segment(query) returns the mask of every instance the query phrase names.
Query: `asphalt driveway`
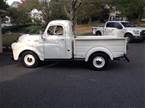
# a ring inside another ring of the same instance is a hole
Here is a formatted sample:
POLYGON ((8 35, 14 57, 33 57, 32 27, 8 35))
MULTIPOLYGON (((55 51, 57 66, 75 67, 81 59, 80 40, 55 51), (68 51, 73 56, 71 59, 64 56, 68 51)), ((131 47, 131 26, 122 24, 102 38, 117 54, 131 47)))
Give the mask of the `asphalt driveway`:
POLYGON ((145 43, 137 43, 135 44, 130 44, 129 47, 128 56, 132 62, 128 63, 123 60, 112 62, 109 68, 105 71, 97 72, 99 71, 93 71, 87 68, 86 64, 82 62, 60 62, 46 63, 40 67, 33 69, 28 69, 23 67, 20 63, 16 63, 11 60, 11 52, 6 52, 2 55, 0 55, 0 108, 144 108, 145 106, 145 43))

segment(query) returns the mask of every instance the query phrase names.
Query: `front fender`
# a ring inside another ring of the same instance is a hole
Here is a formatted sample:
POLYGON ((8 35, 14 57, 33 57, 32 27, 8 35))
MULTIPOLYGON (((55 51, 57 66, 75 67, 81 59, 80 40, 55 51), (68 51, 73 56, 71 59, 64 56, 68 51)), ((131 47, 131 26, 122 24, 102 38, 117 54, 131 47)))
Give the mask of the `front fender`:
POLYGON ((133 36, 140 36, 140 32, 139 34, 135 34, 132 29, 127 29, 125 34, 131 34, 133 36))
POLYGON ((95 53, 100 52, 107 54, 110 58, 112 61, 114 58, 112 53, 109 49, 102 47, 96 47, 98 48, 93 48, 87 52, 86 56, 85 57, 85 61, 87 62, 88 61, 90 56, 95 53))
POLYGON ((37 55, 41 61, 44 61, 44 55, 43 46, 39 45, 35 45, 35 47, 30 45, 28 45, 21 43, 13 43, 12 46, 12 48, 14 60, 17 60, 15 61, 19 60, 20 55, 24 52, 27 51, 31 51, 35 53, 36 55, 37 53, 37 55))
POLYGON ((92 30, 93 34, 96 34, 96 32, 101 32, 102 35, 103 33, 103 29, 105 28, 99 27, 92 27, 92 30))

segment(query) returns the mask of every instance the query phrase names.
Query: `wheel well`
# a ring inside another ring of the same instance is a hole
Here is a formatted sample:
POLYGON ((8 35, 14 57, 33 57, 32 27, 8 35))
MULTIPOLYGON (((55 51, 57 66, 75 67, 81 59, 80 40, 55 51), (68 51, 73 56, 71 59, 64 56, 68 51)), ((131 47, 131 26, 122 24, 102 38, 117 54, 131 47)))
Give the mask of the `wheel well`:
POLYGON ((94 53, 90 55, 89 59, 90 61, 90 58, 97 54, 102 54, 106 56, 110 61, 112 59, 110 57, 107 53, 100 51, 96 52, 94 52, 94 53))
POLYGON ((102 35, 101 31, 96 31, 96 35, 98 32, 101 36, 102 35))
POLYGON ((127 35, 132 35, 132 34, 128 32, 126 33, 125 33, 124 37, 127 37, 127 35))
POLYGON ((37 56, 39 59, 39 56, 33 51, 29 50, 25 50, 21 52, 19 56, 19 58, 21 58, 23 54, 23 53, 27 52, 31 52, 37 56))

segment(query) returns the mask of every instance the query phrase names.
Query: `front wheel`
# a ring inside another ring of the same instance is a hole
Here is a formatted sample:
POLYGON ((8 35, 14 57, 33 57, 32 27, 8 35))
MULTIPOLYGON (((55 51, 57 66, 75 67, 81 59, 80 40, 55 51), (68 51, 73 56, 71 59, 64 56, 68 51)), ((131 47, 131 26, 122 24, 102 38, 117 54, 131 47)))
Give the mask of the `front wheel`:
POLYGON ((89 64, 92 69, 95 70, 99 71, 105 69, 107 67, 109 60, 109 58, 107 57, 108 56, 102 53, 100 53, 96 54, 98 53, 95 54, 90 57, 89 64))
POLYGON ((23 65, 28 68, 33 68, 38 66, 40 60, 39 60, 38 56, 34 53, 30 51, 26 51, 28 52, 24 52, 22 55, 21 60, 23 65))

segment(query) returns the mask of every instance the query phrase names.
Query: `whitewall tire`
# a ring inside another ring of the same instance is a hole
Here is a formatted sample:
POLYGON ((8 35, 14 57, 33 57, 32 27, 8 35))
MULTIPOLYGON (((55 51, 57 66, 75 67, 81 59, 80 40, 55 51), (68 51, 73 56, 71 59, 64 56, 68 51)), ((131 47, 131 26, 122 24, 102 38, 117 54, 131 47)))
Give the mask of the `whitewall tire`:
POLYGON ((27 51, 23 53, 21 59, 23 65, 28 68, 33 68, 38 66, 40 60, 39 60, 38 56, 34 53, 30 51, 27 51))
POLYGON ((98 53, 94 54, 90 57, 89 62, 90 67, 94 70, 98 70, 99 71, 104 69, 108 66, 109 60, 108 56, 105 54, 101 53, 98 53))

